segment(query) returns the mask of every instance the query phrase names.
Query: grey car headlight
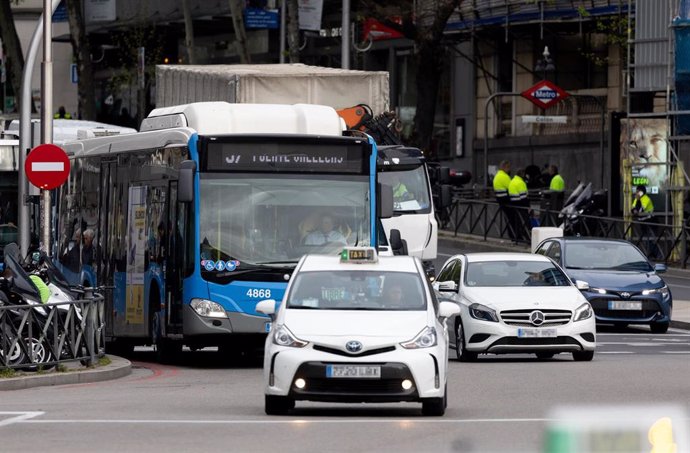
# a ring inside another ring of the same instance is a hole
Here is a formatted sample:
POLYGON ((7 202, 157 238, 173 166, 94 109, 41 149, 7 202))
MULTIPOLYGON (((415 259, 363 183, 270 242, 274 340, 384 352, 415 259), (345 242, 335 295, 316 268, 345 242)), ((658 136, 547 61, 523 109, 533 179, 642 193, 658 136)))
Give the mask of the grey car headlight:
POLYGON ((647 295, 660 294, 665 297, 668 296, 669 292, 668 286, 665 285, 659 288, 647 289, 642 291, 642 295, 647 295))
POLYGON ((208 300, 202 299, 192 299, 190 305, 195 312, 201 316, 209 317, 214 318, 228 318, 225 309, 219 304, 208 300))
POLYGON ((593 316, 593 311, 591 305, 588 303, 584 303, 579 307, 575 310, 574 317, 574 321, 579 321, 588 319, 593 316))

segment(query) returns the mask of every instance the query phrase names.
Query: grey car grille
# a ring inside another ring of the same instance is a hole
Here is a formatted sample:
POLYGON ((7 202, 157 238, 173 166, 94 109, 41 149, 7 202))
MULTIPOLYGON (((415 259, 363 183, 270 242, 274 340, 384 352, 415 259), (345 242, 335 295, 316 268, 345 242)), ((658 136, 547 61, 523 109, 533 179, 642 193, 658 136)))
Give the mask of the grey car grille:
POLYGON ((542 309, 535 308, 535 309, 506 310, 500 312, 500 316, 504 323, 508 325, 522 327, 538 327, 530 323, 530 314, 535 311, 541 311, 544 315, 544 322, 539 327, 548 327, 567 324, 572 318, 572 311, 566 310, 542 309))

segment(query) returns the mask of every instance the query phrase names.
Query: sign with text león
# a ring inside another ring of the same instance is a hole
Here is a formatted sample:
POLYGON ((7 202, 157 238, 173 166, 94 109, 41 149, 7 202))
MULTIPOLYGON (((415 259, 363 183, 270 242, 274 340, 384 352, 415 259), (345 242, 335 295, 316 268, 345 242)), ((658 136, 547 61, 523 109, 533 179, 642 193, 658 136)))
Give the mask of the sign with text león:
POLYGON ((544 80, 539 82, 527 90, 522 92, 521 96, 530 101, 538 107, 544 109, 548 108, 569 97, 569 94, 558 86, 547 80, 544 80))

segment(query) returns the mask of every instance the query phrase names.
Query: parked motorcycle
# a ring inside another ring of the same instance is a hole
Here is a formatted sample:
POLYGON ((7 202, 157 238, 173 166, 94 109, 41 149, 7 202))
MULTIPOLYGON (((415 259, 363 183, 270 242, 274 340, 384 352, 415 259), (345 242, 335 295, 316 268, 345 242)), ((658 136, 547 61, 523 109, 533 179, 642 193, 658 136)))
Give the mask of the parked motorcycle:
POLYGON ((564 234, 577 235, 593 235, 596 227, 594 217, 601 217, 607 215, 607 190, 592 191, 592 183, 580 183, 573 193, 567 199, 559 215, 559 219, 562 223, 558 226, 563 229, 564 234))

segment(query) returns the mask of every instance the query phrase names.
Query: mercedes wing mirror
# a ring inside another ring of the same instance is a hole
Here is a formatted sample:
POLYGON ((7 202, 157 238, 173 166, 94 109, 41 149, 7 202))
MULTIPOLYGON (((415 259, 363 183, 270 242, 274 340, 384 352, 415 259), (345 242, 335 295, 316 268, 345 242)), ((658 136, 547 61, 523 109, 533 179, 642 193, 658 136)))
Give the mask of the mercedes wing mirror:
POLYGON ((196 162, 192 160, 186 160, 181 162, 179 171, 178 184, 178 201, 184 203, 191 203, 194 199, 194 178, 196 170, 196 162))
POLYGON ((394 203, 392 186, 384 184, 379 183, 378 186, 377 214, 380 219, 384 219, 393 217, 394 203))
POLYGON ((440 292, 458 292, 458 286, 456 282, 451 280, 447 281, 437 282, 437 290, 440 292))

